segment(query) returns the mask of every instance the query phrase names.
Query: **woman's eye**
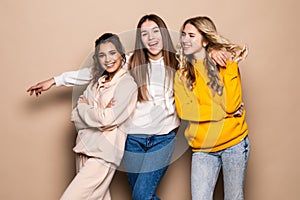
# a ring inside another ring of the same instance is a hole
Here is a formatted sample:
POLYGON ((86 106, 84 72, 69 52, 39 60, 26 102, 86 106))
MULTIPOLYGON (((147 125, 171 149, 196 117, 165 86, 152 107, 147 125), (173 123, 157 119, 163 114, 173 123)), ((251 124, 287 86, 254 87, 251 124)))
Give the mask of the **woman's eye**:
POLYGON ((111 54, 109 55, 114 55, 118 52, 115 51, 113 51, 109 53, 111 54))
POLYGON ((100 54, 99 53, 98 58, 102 58, 106 55, 103 54, 100 54))
POLYGON ((140 36, 145 37, 147 36, 147 33, 141 33, 143 34, 140 36))

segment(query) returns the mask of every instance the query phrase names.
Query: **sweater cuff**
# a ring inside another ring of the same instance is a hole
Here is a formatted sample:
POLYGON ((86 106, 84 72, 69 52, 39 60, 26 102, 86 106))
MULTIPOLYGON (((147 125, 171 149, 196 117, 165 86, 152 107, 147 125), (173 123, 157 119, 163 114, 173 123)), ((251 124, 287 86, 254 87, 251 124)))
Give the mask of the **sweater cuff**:
POLYGON ((54 76, 54 79, 56 87, 59 87, 64 85, 63 75, 58 75, 60 76, 54 76))

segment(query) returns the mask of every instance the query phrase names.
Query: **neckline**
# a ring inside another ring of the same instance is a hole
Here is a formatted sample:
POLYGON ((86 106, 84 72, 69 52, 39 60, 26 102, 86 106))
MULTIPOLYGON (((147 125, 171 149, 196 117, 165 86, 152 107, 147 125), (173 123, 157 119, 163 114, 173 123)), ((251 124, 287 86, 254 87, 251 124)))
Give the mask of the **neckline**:
POLYGON ((157 62, 161 62, 162 61, 164 57, 162 55, 162 57, 156 60, 154 60, 150 58, 149 59, 150 62, 155 62, 153 63, 157 62))
POLYGON ((121 68, 113 77, 109 82, 104 82, 105 78, 106 75, 103 76, 98 79, 98 87, 103 87, 101 86, 108 87, 114 85, 119 79, 121 77, 127 72, 125 69, 121 68))

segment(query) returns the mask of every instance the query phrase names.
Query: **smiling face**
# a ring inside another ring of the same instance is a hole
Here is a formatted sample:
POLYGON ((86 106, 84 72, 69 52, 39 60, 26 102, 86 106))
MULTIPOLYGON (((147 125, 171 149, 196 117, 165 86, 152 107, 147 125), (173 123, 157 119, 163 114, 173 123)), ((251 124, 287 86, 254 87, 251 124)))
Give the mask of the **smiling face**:
POLYGON ((193 55, 194 59, 200 60, 204 59, 206 50, 205 51, 205 47, 207 44, 203 37, 197 29, 196 27, 189 23, 185 25, 183 30, 181 34, 181 44, 183 48, 184 54, 189 55, 193 55))
POLYGON ((162 35, 160 29, 157 24, 153 21, 149 20, 146 20, 141 26, 141 39, 143 44, 148 51, 149 58, 156 60, 162 57, 162 48, 163 50, 162 35))
POLYGON ((117 50, 114 44, 110 42, 106 42, 99 45, 98 58, 100 64, 110 75, 114 75, 120 68, 121 70, 121 62, 122 58, 120 54, 117 50))

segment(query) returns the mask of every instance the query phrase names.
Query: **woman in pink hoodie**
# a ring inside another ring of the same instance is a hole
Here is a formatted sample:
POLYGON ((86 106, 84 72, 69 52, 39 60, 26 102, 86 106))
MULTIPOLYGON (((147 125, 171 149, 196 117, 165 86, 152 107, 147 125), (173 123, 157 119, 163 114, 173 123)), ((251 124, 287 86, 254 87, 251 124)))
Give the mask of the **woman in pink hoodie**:
POLYGON ((137 86, 134 80, 122 66, 126 59, 123 47, 117 35, 109 33, 105 33, 95 41, 94 65, 92 72, 92 78, 87 88, 79 98, 76 106, 72 112, 72 119, 78 131, 76 145, 73 150, 76 152, 77 174, 60 199, 67 200, 78 200, 93 199, 98 200, 102 199, 107 200, 111 199, 109 189, 110 184, 116 169, 119 165, 123 156, 126 137, 126 133, 122 130, 122 126, 135 108, 137 100, 137 86))

